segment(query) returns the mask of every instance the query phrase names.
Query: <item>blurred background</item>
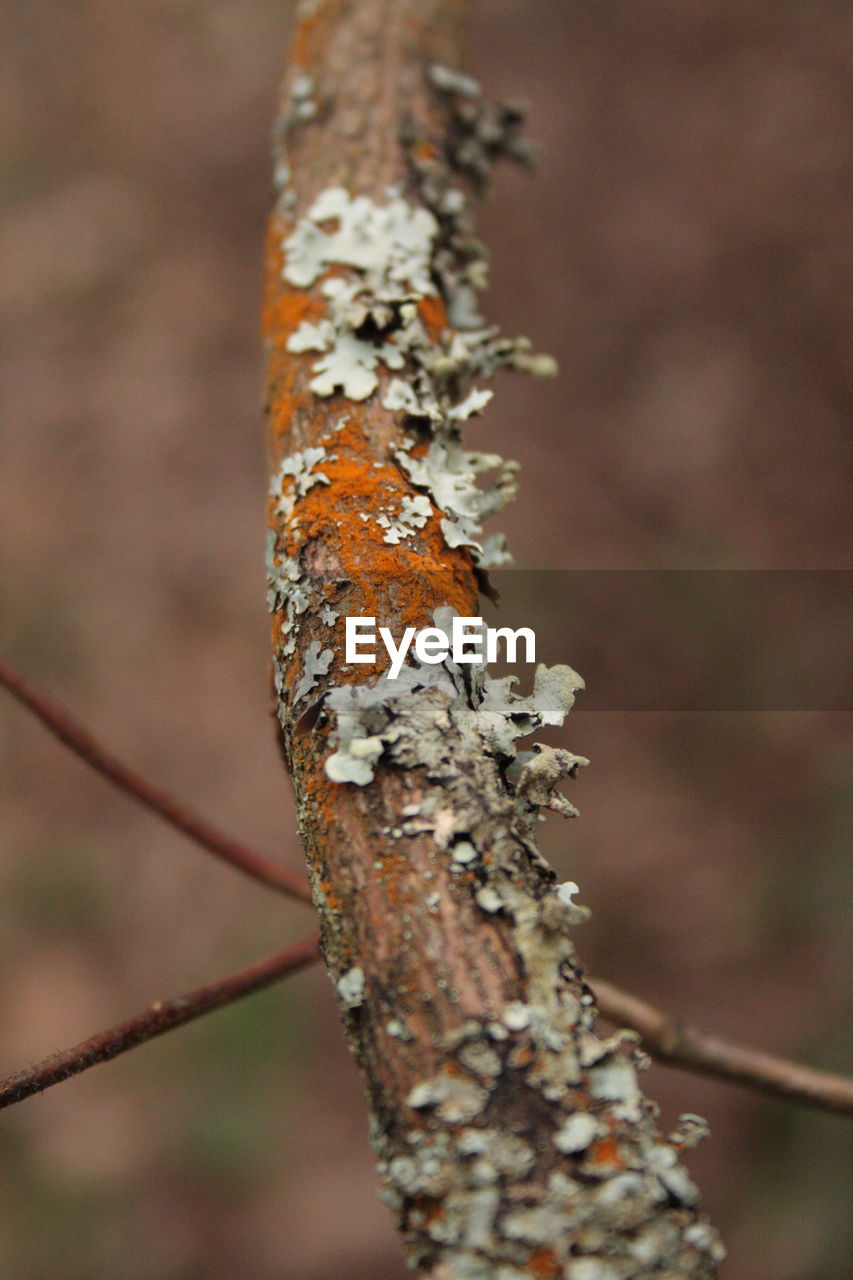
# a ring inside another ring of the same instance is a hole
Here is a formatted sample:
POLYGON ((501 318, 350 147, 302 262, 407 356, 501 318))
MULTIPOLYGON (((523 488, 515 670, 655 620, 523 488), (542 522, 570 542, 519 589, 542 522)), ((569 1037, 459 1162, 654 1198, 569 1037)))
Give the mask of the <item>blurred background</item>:
MULTIPOLYGON (((264 465, 258 324, 270 130, 292 6, 267 0, 3 0, 0 10, 2 413, 0 420, 0 651, 61 698, 117 752, 233 832, 299 865, 292 801, 268 714, 268 635, 263 576, 264 465)), ((853 23, 842 0, 645 0, 493 0, 476 4, 470 63, 492 96, 525 96, 544 156, 537 175, 500 170, 480 222, 494 257, 488 315, 559 358, 557 384, 504 379, 471 441, 521 460, 522 497, 503 519, 520 566, 542 570, 848 568, 850 441, 844 427, 844 338, 850 297, 844 51, 853 23)), ((360 1084, 344 1047, 326 976, 312 971, 100 1068, 0 1116, 0 1276, 23 1280, 398 1280, 406 1276, 386 1210, 378 1203, 360 1084)), ((714 1030, 829 1069, 844 1070, 847 859, 852 761, 849 714, 842 711, 584 710, 580 701, 564 740, 594 761, 571 792, 583 819, 544 828, 544 847, 594 913, 577 940, 588 967, 714 1030)), ((4 696, 0 707, 0 1075, 291 941, 310 928, 310 914, 239 878, 109 789, 4 696)), ((685 1110, 706 1115, 713 1133, 690 1163, 729 1248, 728 1280, 842 1280, 852 1241, 844 1235, 849 1125, 656 1066, 645 1079, 668 1127, 685 1110)), ((566 662, 595 646, 602 624, 563 592, 555 595, 566 662)), ((843 678, 843 649, 834 630, 804 630, 830 685, 843 678)))

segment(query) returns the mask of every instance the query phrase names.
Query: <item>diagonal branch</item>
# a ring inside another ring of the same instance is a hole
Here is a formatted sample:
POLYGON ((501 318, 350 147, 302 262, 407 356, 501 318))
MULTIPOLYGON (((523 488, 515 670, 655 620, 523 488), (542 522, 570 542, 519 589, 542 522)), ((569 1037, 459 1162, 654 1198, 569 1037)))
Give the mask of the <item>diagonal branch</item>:
POLYGON ((102 776, 211 853, 257 881, 299 900, 310 901, 310 890, 304 877, 283 867, 273 860, 224 834, 165 790, 149 782, 103 747, 67 710, 5 662, 0 661, 0 684, 37 717, 51 733, 102 776))
POLYGON ((71 1048, 53 1055, 33 1067, 21 1071, 0 1082, 0 1110, 103 1062, 108 1061, 143 1043, 270 984, 311 964, 319 955, 318 937, 311 936, 253 965, 169 1001, 156 1001, 140 1014, 71 1048))
POLYGON ((661 1062, 745 1086, 763 1093, 829 1111, 853 1115, 853 1080, 807 1067, 712 1035, 684 1023, 676 1016, 599 978, 590 978, 589 982, 601 1014, 611 1022, 638 1031, 646 1051, 661 1062))

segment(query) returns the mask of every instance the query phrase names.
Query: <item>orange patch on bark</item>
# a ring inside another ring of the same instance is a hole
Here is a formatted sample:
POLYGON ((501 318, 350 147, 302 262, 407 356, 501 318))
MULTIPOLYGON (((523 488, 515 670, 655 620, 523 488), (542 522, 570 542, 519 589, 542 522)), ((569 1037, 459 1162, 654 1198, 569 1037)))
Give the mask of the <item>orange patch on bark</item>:
MULTIPOLYGON (((471 607, 473 586, 470 556, 464 549, 448 549, 440 525, 440 513, 436 510, 414 537, 395 544, 385 542, 386 529, 376 521, 381 514, 393 522, 401 515, 403 498, 413 494, 409 480, 395 463, 378 463, 367 445, 359 407, 348 404, 349 420, 341 430, 329 434, 325 443, 331 454, 318 465, 330 483, 316 485, 297 502, 285 534, 285 552, 294 557, 305 544, 317 538, 332 549, 346 577, 359 586, 361 615, 377 617, 377 627, 393 622, 418 628, 431 624, 430 604, 440 602, 455 606, 460 613, 471 607)), ((376 672, 390 665, 384 646, 377 646, 376 672)))
POLYGON ((295 413, 305 402, 308 393, 297 390, 296 386, 299 367, 293 359, 271 361, 268 380, 271 388, 270 394, 269 427, 271 441, 279 443, 288 436, 295 413))
POLYGON ((440 1068, 442 1074, 468 1080, 470 1077, 470 1072, 460 1064, 453 1060, 447 1060, 440 1068))
POLYGON ((317 322, 327 313, 324 301, 305 292, 288 287, 282 279, 283 257, 282 243, 287 230, 281 219, 272 218, 268 227, 266 257, 265 293, 262 311, 262 333, 267 345, 267 381, 269 401, 269 429, 272 442, 277 442, 289 432, 293 416, 305 402, 308 392, 298 389, 301 373, 306 374, 302 381, 307 384, 307 368, 287 350, 287 341, 303 321, 317 322))
POLYGON ((447 326, 447 317, 446 310, 443 300, 437 295, 426 295, 417 302, 417 311, 431 342, 436 343, 447 326))
POLYGON ((265 247, 265 288, 261 319, 262 336, 276 349, 282 351, 286 349, 286 341, 304 320, 316 321, 326 314, 326 306, 323 300, 288 285, 283 278, 284 263, 284 243, 289 231, 288 225, 281 217, 273 216, 268 222, 265 247))
POLYGON ((442 1203, 433 1199, 415 1198, 413 1201, 413 1207, 420 1211, 423 1215, 424 1221, 426 1225, 430 1225, 443 1217, 444 1212, 442 1203))
POLYGON ((328 36, 333 10, 339 6, 329 0, 320 4, 317 11, 301 19, 296 28, 291 49, 291 61, 301 69, 309 70, 322 51, 324 41, 328 36))
POLYGON ((304 320, 317 321, 326 314, 326 307, 322 300, 300 292, 285 291, 266 299, 262 313, 262 328, 263 336, 272 342, 277 349, 286 348, 286 342, 304 320))
POLYGON ((440 155, 438 147, 432 142, 425 140, 421 140, 414 146, 413 151, 416 158, 423 161, 428 161, 437 160, 440 155))
MULTIPOLYGON (((388 902, 395 908, 399 908, 402 904, 402 897, 399 884, 397 880, 388 878, 385 882, 385 891, 388 902)), ((386 872, 389 869, 385 868, 386 872)))
POLYGON ((551 1248, 545 1248, 536 1252, 524 1265, 522 1269, 538 1280, 554 1280, 563 1274, 562 1267, 556 1258, 551 1248))
POLYGON ((341 907, 341 901, 337 893, 333 890, 331 882, 324 879, 321 883, 321 888, 327 909, 331 911, 340 911, 341 907))
POLYGON ((596 1165, 620 1168, 624 1167, 624 1162, 620 1156, 617 1142, 611 1134, 594 1142, 590 1148, 589 1157, 590 1162, 596 1165))

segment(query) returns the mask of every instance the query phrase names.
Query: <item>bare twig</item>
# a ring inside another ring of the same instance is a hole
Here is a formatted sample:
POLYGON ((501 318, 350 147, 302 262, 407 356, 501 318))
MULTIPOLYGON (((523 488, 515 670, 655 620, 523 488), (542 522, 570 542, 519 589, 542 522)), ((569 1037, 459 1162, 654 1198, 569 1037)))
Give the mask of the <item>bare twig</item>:
POLYGON ((5 662, 0 661, 0 684, 37 717, 54 735, 97 772, 211 853, 259 882, 297 899, 310 902, 310 890, 304 877, 280 865, 273 860, 224 834, 165 790, 149 782, 105 749, 67 710, 5 662))
POLYGON ((319 955, 318 937, 311 936, 265 959, 237 972, 169 1001, 156 1001, 140 1014, 71 1048, 53 1055, 43 1061, 0 1082, 0 1110, 125 1052, 174 1028, 181 1026, 210 1011, 260 989, 311 964, 319 955))
MULTIPOLYGON (((685 1024, 671 1014, 605 980, 590 980, 601 1012, 608 1020, 629 1026, 642 1036, 646 1050, 657 1060, 769 1094, 830 1111, 853 1114, 853 1080, 826 1073, 721 1039, 685 1024)), ((7 664, 0 661, 0 683, 43 722, 49 730, 95 770, 205 848, 253 878, 294 897, 309 899, 308 882, 244 845, 225 836, 167 792, 152 785, 110 754, 64 709, 7 664)), ((140 1019, 95 1037, 32 1070, 50 1075, 46 1082, 24 1089, 23 1098, 156 1035, 289 972, 286 950, 269 961, 172 1003, 176 1007, 199 996, 213 996, 213 1003, 199 1005, 185 1017, 169 1017, 170 1006, 160 1006, 161 1023, 134 1039, 134 1030, 140 1019), (82 1065, 65 1069, 66 1060, 84 1052, 90 1055, 82 1065), (114 1036, 130 1028, 130 1039, 112 1048, 114 1036), (253 984, 252 975, 269 964, 270 975, 253 984)), ((19 1099, 11 1092, 16 1083, 33 1073, 22 1073, 0 1085, 0 1108, 19 1099)))
POLYGON ((680 1019, 600 978, 589 980, 601 1014, 610 1021, 638 1031, 647 1051, 661 1062, 742 1085, 761 1092, 828 1111, 853 1114, 853 1080, 817 1070, 711 1035, 684 1023, 680 1019))

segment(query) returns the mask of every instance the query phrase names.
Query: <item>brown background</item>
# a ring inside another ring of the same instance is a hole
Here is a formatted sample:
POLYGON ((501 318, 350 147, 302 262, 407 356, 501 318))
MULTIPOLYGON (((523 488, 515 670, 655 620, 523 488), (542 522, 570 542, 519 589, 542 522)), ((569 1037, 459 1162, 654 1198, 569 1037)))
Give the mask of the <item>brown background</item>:
MULTIPOLYGON (((268 719, 258 310, 269 126, 290 20, 289 4, 228 0, 6 0, 1 9, 3 419, 0 437, 0 650, 72 705, 119 752, 235 832, 298 863, 292 806, 268 719)), ((522 497, 505 519, 520 565, 541 568, 844 568, 849 477, 842 369, 847 267, 844 48, 852 22, 842 1, 496 0, 478 5, 471 61, 492 95, 525 95, 545 154, 537 177, 502 171, 481 221, 495 258, 489 314, 559 357, 562 380, 540 385, 504 378, 494 405, 470 438, 522 460, 522 497)), ((314 972, 0 1116, 0 1275, 27 1280, 395 1280, 404 1276, 387 1213, 378 1203, 359 1084, 342 1044, 326 978, 314 972)), ((841 714, 611 713, 575 711, 566 740, 594 761, 572 793, 584 816, 570 828, 549 824, 543 839, 562 875, 577 879, 595 915, 578 940, 590 967, 722 1032, 831 1068, 843 1069, 845 827, 849 829, 850 719, 841 714)), ((220 867, 108 789, 5 700, 0 701, 0 1074, 275 947, 305 931, 309 917, 220 867)), ((692 1165, 730 1247, 729 1280, 839 1280, 844 1273, 845 1123, 654 1067, 646 1082, 668 1125, 685 1109, 706 1114, 714 1132, 692 1165)), ((837 636, 806 636, 830 665, 840 659, 837 636)), ((565 615, 565 661, 573 661, 573 601, 554 600, 565 615)))

